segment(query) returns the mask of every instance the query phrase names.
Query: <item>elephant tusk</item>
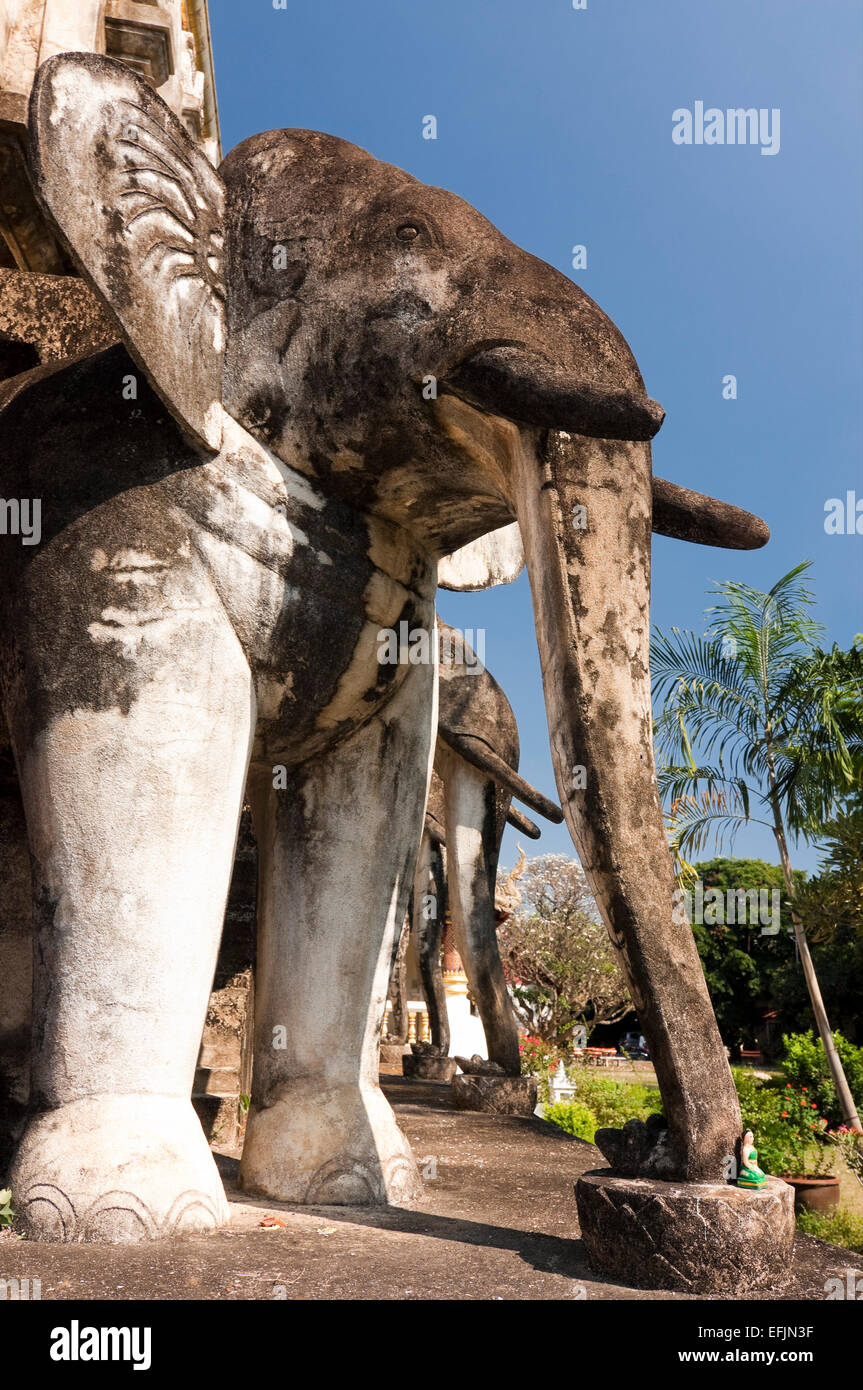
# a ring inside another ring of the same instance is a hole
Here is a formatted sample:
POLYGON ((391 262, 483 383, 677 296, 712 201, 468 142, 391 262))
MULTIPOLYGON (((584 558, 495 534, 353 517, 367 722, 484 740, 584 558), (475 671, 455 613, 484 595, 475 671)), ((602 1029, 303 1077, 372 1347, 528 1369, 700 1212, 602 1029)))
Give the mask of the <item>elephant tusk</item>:
POLYGON ((512 345, 486 349, 464 360, 444 377, 441 385, 471 405, 522 424, 566 431, 592 437, 637 441, 651 440, 661 426, 665 413, 660 405, 645 395, 584 380, 524 349, 512 345))
POLYGON ((479 737, 466 731, 439 726, 438 735, 454 752, 484 772, 497 783, 542 816, 555 823, 563 822, 563 814, 560 808, 522 778, 479 737))
POLYGON ((652 481, 653 499, 653 531, 663 535, 697 543, 732 549, 748 550, 763 547, 769 539, 770 532, 766 523, 754 514, 706 495, 690 490, 654 476, 652 481))
POLYGON ((540 829, 516 807, 510 806, 507 815, 507 822, 530 839, 539 839, 541 835, 540 829))
MULTIPOLYGON (((441 385, 469 404, 522 424, 602 438, 636 441, 651 440, 662 424, 665 412, 657 402, 628 390, 604 386, 574 377, 569 372, 516 345, 491 347, 464 360, 445 376, 441 385)), ((762 519, 742 509, 658 478, 653 479, 653 530, 667 536, 729 549, 758 549, 769 540, 769 529, 762 519)))

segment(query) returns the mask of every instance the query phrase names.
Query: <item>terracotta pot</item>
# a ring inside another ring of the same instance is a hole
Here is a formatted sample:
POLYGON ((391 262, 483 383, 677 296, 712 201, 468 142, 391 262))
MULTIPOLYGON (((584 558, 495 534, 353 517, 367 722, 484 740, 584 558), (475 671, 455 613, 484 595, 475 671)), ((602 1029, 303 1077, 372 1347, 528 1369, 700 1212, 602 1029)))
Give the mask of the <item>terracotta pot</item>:
POLYGON ((783 1180, 795 1190, 795 1210, 803 1208, 816 1212, 825 1212, 838 1205, 840 1178, 834 1175, 818 1176, 793 1176, 783 1175, 783 1180))

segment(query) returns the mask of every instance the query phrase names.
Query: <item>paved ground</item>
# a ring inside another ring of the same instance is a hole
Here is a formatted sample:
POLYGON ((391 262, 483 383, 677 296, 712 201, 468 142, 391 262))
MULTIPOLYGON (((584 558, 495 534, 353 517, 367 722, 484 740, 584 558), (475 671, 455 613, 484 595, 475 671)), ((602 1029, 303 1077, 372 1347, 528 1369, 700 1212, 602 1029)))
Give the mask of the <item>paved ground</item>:
MULTIPOLYGON (((453 1110, 448 1087, 385 1076, 385 1088, 418 1156, 431 1174, 422 1203, 413 1209, 290 1208, 247 1199, 235 1190, 236 1157, 218 1157, 231 1201, 232 1225, 220 1233, 143 1246, 34 1246, 21 1241, 0 1240, 0 1277, 40 1277, 43 1299, 521 1299, 675 1299, 679 1295, 649 1295, 592 1278, 579 1238, 572 1184, 583 1170, 604 1165, 596 1149, 537 1119, 502 1118, 453 1110), (259 1223, 271 1215, 284 1222, 284 1228, 264 1229, 259 1223)), ((825 1280, 855 1264, 847 1253, 801 1235, 796 1245, 794 1281, 781 1297, 823 1300, 825 1280)))

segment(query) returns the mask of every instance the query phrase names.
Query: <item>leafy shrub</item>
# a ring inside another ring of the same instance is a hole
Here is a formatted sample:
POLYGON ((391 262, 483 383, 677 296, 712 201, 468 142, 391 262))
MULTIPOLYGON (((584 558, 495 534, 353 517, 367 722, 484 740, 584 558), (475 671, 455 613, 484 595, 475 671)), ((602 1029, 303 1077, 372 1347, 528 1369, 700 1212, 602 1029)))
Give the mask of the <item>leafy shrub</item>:
POLYGON ((846 1206, 841 1205, 826 1213, 813 1212, 803 1208, 797 1214, 797 1222, 798 1228, 808 1234, 835 1245, 846 1248, 856 1253, 863 1253, 863 1216, 846 1206))
POLYGON ((833 1143, 848 1167, 859 1183, 863 1184, 863 1131, 843 1125, 836 1130, 828 1131, 828 1139, 833 1143))
POLYGON ((766 1172, 776 1174, 789 1171, 788 1165, 790 1160, 787 1147, 788 1129, 781 1113, 787 1109, 779 1089, 768 1083, 762 1083, 746 1068, 731 1068, 741 1108, 742 1128, 753 1132, 758 1153, 758 1164, 766 1172))
MULTIPOLYGON (((826 1122, 808 1088, 795 1089, 791 1084, 778 1081, 762 1082, 747 1068, 732 1068, 741 1108, 743 1130, 753 1130, 760 1167, 777 1176, 827 1173, 837 1146, 826 1143, 826 1122)), ((647 1119, 652 1113, 661 1113, 662 1105, 658 1090, 636 1083, 620 1082, 577 1065, 568 1073, 576 1091, 573 1100, 545 1106, 544 1117, 575 1136, 593 1142, 597 1128, 620 1128, 631 1118, 647 1119)))
POLYGON ((572 1081, 576 1088, 575 1098, 589 1106, 596 1118, 597 1128, 606 1127, 619 1128, 631 1118, 646 1120, 650 1114, 661 1112, 662 1104, 658 1090, 636 1083, 619 1082, 579 1067, 573 1072, 572 1081))
POLYGON ((538 1100, 546 1103, 549 1099, 549 1078, 556 1071, 560 1061, 564 1059, 564 1053, 552 1043, 534 1036, 528 1035, 520 1039, 519 1046, 522 1074, 535 1076, 538 1082, 538 1100))
POLYGON ((526 1074, 539 1075, 555 1071, 559 1063, 565 1057, 563 1051, 550 1042, 535 1036, 526 1035, 518 1042, 522 1065, 522 1071, 526 1074))
POLYGON ((635 1083, 626 1083, 600 1076, 576 1065, 569 1075, 576 1092, 574 1099, 545 1106, 544 1117, 567 1131, 592 1142, 597 1128, 620 1128, 631 1118, 646 1120, 649 1115, 661 1111, 661 1101, 658 1090, 635 1083), (585 1116, 589 1116, 592 1128, 588 1134, 585 1116), (579 1124, 579 1128, 571 1128, 569 1124, 579 1124))
POLYGON ((592 1143, 598 1126, 596 1118, 592 1110, 582 1101, 574 1100, 572 1101, 562 1101, 546 1105, 543 1112, 543 1117, 569 1134, 592 1143))
POLYGON ((760 1168, 774 1175, 797 1175, 823 1173, 830 1169, 832 1152, 825 1143, 826 1123, 806 1087, 796 1091, 790 1083, 762 1082, 746 1069, 732 1068, 741 1109, 742 1128, 753 1132, 760 1168))
MULTIPOLYGON (((820 1037, 812 1031, 782 1036, 785 1055, 782 1065, 786 1078, 794 1087, 807 1088, 831 1127, 836 1127, 844 1123, 829 1070, 827 1060, 820 1037)), ((852 1094, 859 1102, 863 1097, 863 1047, 857 1047, 837 1031, 834 1035, 836 1046, 852 1094)))

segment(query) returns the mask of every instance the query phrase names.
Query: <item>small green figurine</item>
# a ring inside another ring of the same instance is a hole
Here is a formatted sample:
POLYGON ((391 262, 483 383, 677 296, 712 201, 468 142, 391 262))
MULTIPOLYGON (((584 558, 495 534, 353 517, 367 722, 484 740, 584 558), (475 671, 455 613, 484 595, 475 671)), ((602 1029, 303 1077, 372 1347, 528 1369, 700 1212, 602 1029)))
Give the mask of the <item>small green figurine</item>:
POLYGON ((746 1131, 741 1142, 741 1160, 740 1171, 736 1181, 738 1186, 748 1188, 760 1188, 766 1185, 766 1176, 757 1163, 757 1150, 754 1145, 754 1137, 752 1131, 746 1131))

